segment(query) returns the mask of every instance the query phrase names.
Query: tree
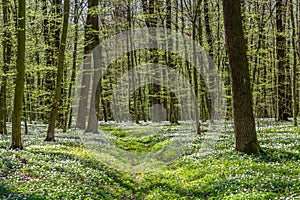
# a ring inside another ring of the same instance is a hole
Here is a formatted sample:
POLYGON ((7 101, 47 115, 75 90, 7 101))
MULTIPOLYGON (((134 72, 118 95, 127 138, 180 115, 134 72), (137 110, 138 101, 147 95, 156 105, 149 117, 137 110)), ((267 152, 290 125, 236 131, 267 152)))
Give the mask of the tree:
POLYGON ((235 150, 249 154, 258 154, 260 151, 260 147, 257 138, 253 113, 252 96, 250 85, 250 81, 248 63, 246 51, 246 42, 244 36, 241 13, 241 0, 223 0, 223 8, 224 22, 226 46, 228 52, 232 89, 232 99, 234 123, 234 127, 236 144, 235 150))
MULTIPOLYGON (((101 77, 101 71, 98 66, 101 58, 102 50, 99 50, 99 54, 101 55, 96 55, 98 52, 93 52, 93 59, 92 59, 94 63, 94 75, 93 79, 92 90, 88 120, 88 124, 86 130, 86 132, 92 132, 97 133, 98 131, 98 121, 96 111, 96 99, 95 101, 97 91, 98 81, 97 83, 98 78, 96 77, 101 77)), ((93 0, 89 1, 90 8, 92 9, 90 15, 89 23, 92 27, 93 33, 89 36, 91 36, 92 47, 91 51, 100 43, 99 38, 99 21, 98 14, 97 12, 96 14, 94 9, 98 9, 98 0, 93 0)))
MULTIPOLYGON (((204 4, 205 26, 207 42, 209 46, 208 49, 209 47, 208 53, 209 51, 209 55, 213 60, 214 55, 213 54, 213 42, 211 26, 209 18, 209 9, 208 0, 204 0, 204 4)), ((210 116, 212 121, 213 121, 215 113, 214 106, 212 106, 212 102, 214 98, 213 96, 210 96, 209 100, 208 100, 210 112, 210 116)), ((214 84, 214 77, 210 75, 209 77, 209 81, 208 86, 209 84, 210 88, 213 88, 214 84)), ((212 63, 210 62, 209 64, 208 73, 211 74, 212 74, 212 63)))
POLYGON ((52 0, 50 6, 48 0, 41 0, 43 18, 42 22, 43 30, 43 35, 45 48, 45 59, 47 68, 46 75, 47 78, 44 81, 44 86, 46 91, 48 91, 44 100, 44 109, 43 113, 44 117, 48 119, 50 115, 49 110, 51 110, 52 101, 52 97, 55 92, 55 79, 56 75, 54 66, 58 66, 57 60, 59 49, 60 44, 61 20, 61 4, 62 6, 61 0, 52 0))
POLYGON ((71 105, 72 101, 72 94, 73 88, 75 81, 76 77, 77 57, 79 33, 79 4, 78 0, 75 0, 74 4, 74 22, 75 26, 74 41, 74 50, 72 56, 72 65, 71 80, 69 84, 67 102, 67 108, 65 112, 64 128, 64 132, 71 126, 72 120, 72 109, 71 105))
POLYGON ((286 50, 285 52, 286 44, 286 38, 284 35, 284 23, 283 18, 285 10, 284 9, 285 6, 283 5, 282 0, 277 0, 276 3, 276 27, 277 31, 276 42, 277 56, 278 78, 278 121, 284 120, 288 120, 288 114, 286 93, 286 89, 285 85, 286 77, 285 71, 287 67, 286 50))
MULTIPOLYGON (((296 95, 297 89, 297 71, 296 64, 295 62, 293 73, 294 81, 293 85, 294 103, 294 126, 298 126, 297 119, 299 111, 299 102, 297 102, 297 93, 296 95)), ((298 21, 298 48, 296 51, 296 43, 294 46, 294 51, 297 52, 299 59, 300 57, 300 11, 300 1, 298 1, 298 14, 299 12, 298 21)), ((295 35, 296 35, 296 33, 292 34, 295 35)), ((295 32, 295 29, 294 30, 295 32)))
MULTIPOLYGON (((169 104, 169 122, 173 124, 177 124, 179 123, 177 117, 176 108, 175 103, 176 105, 176 97, 174 93, 175 92, 170 91, 169 94, 169 99, 170 97, 169 104)), ((171 37, 172 32, 168 30, 171 30, 172 28, 172 1, 170 0, 166 0, 166 27, 168 31, 167 33, 171 37)), ((175 68, 175 62, 173 57, 171 53, 169 51, 166 58, 167 58, 168 67, 175 68)), ((172 39, 167 40, 168 46, 170 49, 174 45, 172 39)), ((178 15, 178 13, 176 14, 178 15)), ((178 16, 176 17, 178 18, 178 16)), ((166 105, 165 107, 167 107, 166 105)), ((177 4, 178 6, 178 3, 177 4)))
POLYGON ((82 77, 82 87, 80 91, 80 97, 79 104, 78 113, 76 121, 76 127, 82 130, 86 128, 86 121, 88 101, 88 94, 90 87, 90 74, 89 70, 91 69, 92 55, 91 57, 92 51, 99 43, 99 28, 98 15, 94 13, 94 9, 97 8, 98 4, 98 0, 88 0, 88 10, 85 27, 85 33, 84 38, 85 36, 84 57, 84 62, 83 67, 84 71, 82 77))
POLYGON ((300 9, 300 0, 298 3, 298 11, 299 15, 298 20, 298 55, 300 59, 300 11, 299 13, 300 9))
POLYGON ((9 66, 11 62, 12 50, 11 37, 11 33, 9 30, 9 21, 8 21, 10 14, 10 12, 8 8, 8 0, 3 0, 2 3, 4 28, 3 49, 3 73, 4 73, 2 82, 0 85, 0 134, 7 134, 6 119, 7 121, 7 94, 6 96, 7 90, 7 73, 9 69, 9 66))
POLYGON ((17 61, 16 65, 17 71, 15 91, 14 100, 14 105, 12 117, 12 141, 11 148, 14 149, 21 149, 23 148, 22 144, 21 135, 21 121, 23 102, 24 95, 25 75, 25 42, 26 38, 25 31, 25 9, 26 5, 25 0, 18 0, 18 9, 17 32, 17 39, 18 43, 17 48, 17 61))
POLYGON ((45 141, 55 141, 54 135, 55 123, 58 115, 58 111, 60 103, 61 93, 62 84, 64 67, 65 52, 67 36, 68 29, 69 17, 70 4, 69 0, 65 0, 64 3, 64 13, 63 26, 60 44, 59 52, 58 56, 57 73, 56 82, 55 93, 52 106, 49 122, 47 133, 47 137, 46 137, 45 141))
MULTIPOLYGON (((142 5, 143 11, 147 16, 145 20, 146 26, 151 30, 151 28, 156 27, 158 24, 158 17, 157 10, 159 7, 159 1, 155 0, 151 0, 147 1, 148 0, 142 0, 142 5)), ((149 90, 150 96, 151 94, 152 114, 152 121, 155 122, 159 122, 160 120, 161 107, 156 105, 158 105, 162 102, 161 101, 159 94, 160 89, 160 85, 152 83, 151 86, 151 90, 149 90)), ((150 49, 150 53, 152 62, 154 63, 158 63, 159 57, 157 50, 158 44, 156 39, 157 37, 156 32, 154 29, 150 31, 151 39, 148 41, 153 45, 154 49, 150 49)))
POLYGON ((292 89, 293 99, 293 123, 296 128, 298 125, 297 119, 298 115, 298 108, 299 104, 298 102, 297 87, 298 83, 297 85, 297 51, 296 42, 295 40, 297 35, 296 32, 295 18, 294 13, 294 9, 293 2, 294 1, 290 0, 290 9, 291 19, 290 17, 292 28, 292 41, 293 55, 293 72, 292 81, 293 85, 292 89))

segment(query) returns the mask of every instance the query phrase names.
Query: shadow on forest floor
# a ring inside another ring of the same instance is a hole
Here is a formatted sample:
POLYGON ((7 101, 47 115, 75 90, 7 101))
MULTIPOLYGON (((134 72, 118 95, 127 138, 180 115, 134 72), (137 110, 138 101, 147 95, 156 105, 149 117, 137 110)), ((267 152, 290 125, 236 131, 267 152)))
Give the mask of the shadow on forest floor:
POLYGON ((258 158, 259 160, 267 163, 272 162, 277 162, 281 163, 289 161, 300 161, 300 154, 298 153, 288 151, 280 149, 281 150, 270 148, 265 148, 262 150, 266 151, 266 154, 262 155, 261 154, 258 158))
POLYGON ((23 194, 17 193, 16 193, 12 191, 4 184, 0 181, 0 199, 10 200, 20 200, 24 199, 37 200, 44 200, 45 198, 40 195, 23 194))

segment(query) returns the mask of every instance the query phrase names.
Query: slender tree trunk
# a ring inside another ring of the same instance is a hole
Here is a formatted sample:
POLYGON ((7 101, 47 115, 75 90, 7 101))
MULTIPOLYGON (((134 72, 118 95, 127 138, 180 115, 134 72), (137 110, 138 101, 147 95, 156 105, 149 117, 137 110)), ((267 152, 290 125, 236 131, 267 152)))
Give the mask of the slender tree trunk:
POLYGON ((58 56, 57 73, 56 82, 55 93, 52 106, 47 133, 47 137, 46 137, 45 141, 55 141, 54 132, 56 119, 57 119, 59 107, 60 106, 61 92, 63 78, 64 64, 65 52, 67 36, 69 17, 70 6, 70 2, 69 0, 65 0, 64 3, 64 13, 63 26, 60 44, 59 52, 58 56))
MULTIPOLYGON (((152 99, 151 97, 152 105, 152 121, 155 122, 160 122, 160 120, 161 106, 157 106, 161 104, 160 93, 160 89, 161 91, 160 85, 156 84, 152 84, 152 99)), ((151 58, 153 63, 158 63, 159 56, 156 49, 151 49, 151 58)), ((155 48, 158 46, 158 43, 156 39, 157 38, 157 34, 154 30, 151 34, 151 38, 155 38, 150 40, 152 41, 151 42, 155 48)), ((154 17, 151 22, 151 26, 149 27, 154 27, 157 25, 158 19, 155 17, 154 17)), ((153 9, 149 9, 152 11, 149 13, 155 16, 155 3, 153 0, 153 4, 149 6, 152 7, 153 5, 153 9)), ((156 72, 159 73, 160 73, 160 71, 156 72)), ((153 75, 156 76, 156 75, 157 74, 153 75)))
MULTIPOLYGON (((149 28, 156 27, 157 25, 158 19, 156 14, 155 13, 156 9, 159 5, 155 4, 159 2, 155 0, 149 0, 149 4, 146 0, 142 0, 142 2, 143 12, 148 15, 146 19, 146 26, 149 28)), ((155 122, 159 122, 160 120, 161 107, 156 105, 160 105, 160 95, 159 97, 160 86, 156 84, 151 84, 151 88, 149 91, 152 95, 151 99, 152 109, 152 121, 155 122)), ((151 58, 153 63, 158 63, 158 57, 157 53, 155 49, 150 49, 151 58)), ((154 47, 157 47, 156 32, 157 31, 153 31, 150 33, 151 35, 150 43, 152 43, 154 47)))
POLYGON ((298 22, 298 55, 300 59, 300 0, 298 0, 298 15, 299 13, 298 19, 299 17, 298 22))
MULTIPOLYGON (((298 15, 299 13, 298 20, 298 58, 299 56, 298 62, 300 62, 299 60, 300 58, 300 1, 298 0, 298 15)), ((296 119, 298 116, 299 106, 299 102, 297 106, 296 110, 297 108, 297 112, 296 119)), ((294 72, 297 77, 297 71, 294 72)), ((296 100, 297 102, 297 99, 296 100)))
MULTIPOLYGON (((170 39, 167 41, 169 50, 170 49, 172 49, 173 43, 171 33, 172 35, 171 29, 172 31, 172 4, 171 0, 166 0, 166 21, 167 35, 170 39)), ((173 123, 178 124, 178 122, 176 110, 176 97, 174 92, 170 91, 169 92, 170 104, 169 115, 169 119, 170 123, 173 123)), ((174 61, 171 52, 167 52, 167 57, 168 66, 174 69, 174 61)), ((169 83, 172 84, 174 83, 169 83)))
POLYGON ((293 56, 293 78, 292 76, 293 82, 293 86, 292 90, 293 98, 293 123, 296 128, 297 126, 298 106, 297 87, 298 86, 297 81, 297 54, 295 38, 296 38, 296 29, 295 22, 294 9, 293 2, 294 1, 290 0, 290 10, 291 14, 292 32, 292 38, 293 56))
MULTIPOLYGON (((212 60, 213 60, 214 56, 213 51, 213 42, 212 31, 209 19, 209 11, 208 0, 204 0, 204 4, 205 26, 207 42, 209 46, 209 55, 212 60)), ((212 95, 208 97, 208 94, 206 93, 207 98, 205 98, 209 101, 207 103, 208 105, 209 115, 211 119, 211 121, 213 121, 215 116, 215 109, 213 105, 215 98, 213 95, 213 93, 210 94, 212 95)), ((208 84, 211 90, 214 90, 214 76, 210 75, 212 74, 213 63, 211 62, 209 62, 208 74, 209 79, 209 83, 208 84)))
MULTIPOLYGON (((169 91, 169 108, 167 111, 167 116, 170 123, 173 123, 178 124, 178 119, 176 111, 176 97, 174 93, 175 92, 169 91)), ((166 25, 167 29, 172 29, 172 2, 171 0, 167 0, 166 2, 167 8, 166 25)), ((179 30, 179 24, 178 26, 179 18, 179 1, 177 0, 178 1, 174 2, 175 6, 175 27, 177 33, 179 30)), ((172 68, 176 67, 175 66, 175 62, 173 56, 169 51, 168 53, 168 65, 172 68)), ((171 47, 175 45, 176 50, 178 50, 178 36, 176 36, 176 42, 177 43, 173 44, 172 39, 169 40, 168 42, 168 46, 171 47)), ((173 38, 174 36, 170 37, 169 38, 173 38)))
POLYGON ((51 40, 51 36, 50 32, 52 31, 50 27, 50 23, 48 19, 49 12, 48 11, 48 1, 46 0, 42 0, 42 4, 43 22, 43 35, 45 47, 45 53, 46 67, 47 65, 48 69, 46 72, 46 77, 44 81, 44 86, 46 91, 50 91, 46 96, 45 100, 40 102, 40 106, 44 107, 43 112, 41 115, 41 119, 49 118, 49 113, 45 108, 51 105, 51 92, 54 91, 54 87, 55 83, 54 78, 54 74, 53 70, 51 70, 50 66, 54 65, 53 64, 54 51, 52 47, 51 40))
MULTIPOLYGON (((100 90, 100 94, 101 102, 103 113, 103 118, 106 123, 108 120, 106 105, 106 103, 103 89, 102 84, 102 79, 100 79, 99 84, 100 90)), ((114 105, 116 104, 114 101, 114 105)))
MULTIPOLYGON (((196 98, 194 104, 195 113, 196 131, 197 134, 201 134, 201 129, 199 109, 198 98, 199 98, 198 85, 198 70, 196 69, 197 63, 197 57, 195 56, 196 52, 196 19, 195 19, 192 26, 193 26, 192 30, 193 44, 193 52, 194 56, 193 57, 195 66, 191 66, 193 69, 193 73, 194 87, 194 91, 196 98)), ((204 87, 204 86, 202 83, 201 85, 204 87)), ((203 104, 202 106, 204 106, 203 104)))
POLYGON ((276 38, 277 54, 278 64, 277 62, 278 72, 277 88, 278 92, 278 121, 284 120, 288 120, 288 118, 287 99, 285 98, 286 82, 285 71, 287 68, 286 50, 285 52, 286 44, 286 39, 284 35, 284 22, 283 18, 285 10, 283 3, 282 5, 282 0, 277 0, 276 3, 276 22, 277 34, 276 38))
MULTIPOLYGON (((137 103, 137 93, 135 92, 129 95, 131 95, 133 96, 133 100, 134 108, 133 106, 134 114, 134 119, 135 123, 139 124, 139 119, 137 103)), ((131 3, 132 2, 128 1, 127 10, 127 15, 128 27, 130 31, 132 28, 132 17, 131 12, 132 14, 131 7, 131 3)), ((128 71, 129 71, 134 68, 134 52, 129 52, 127 53, 128 59, 128 71)), ((127 41, 128 48, 133 49, 133 44, 131 35, 129 34, 127 37, 128 43, 127 41)), ((130 85, 136 81, 134 75, 134 73, 132 73, 132 77, 129 77, 129 93, 131 89, 130 86, 130 85)), ((130 106, 130 99, 129 101, 129 108, 130 106)))
POLYGON ((50 22, 51 32, 51 38, 54 39, 54 44, 53 42, 52 47, 54 50, 54 55, 52 58, 52 65, 57 65, 58 63, 56 57, 59 53, 61 43, 60 39, 61 40, 60 36, 61 34, 61 30, 60 25, 61 27, 62 7, 61 9, 62 4, 62 0, 52 0, 51 10, 53 18, 49 18, 54 20, 50 22))
POLYGON ((3 17, 4 28, 3 49, 3 71, 2 82, 0 85, 0 134, 7 134, 7 129, 6 125, 7 117, 7 75, 11 61, 12 51, 11 37, 11 33, 9 30, 9 21, 8 21, 10 14, 8 7, 8 0, 4 0, 2 1, 3 17))
POLYGON ((252 95, 250 87, 250 81, 248 63, 246 52, 246 43, 242 24, 241 9, 241 0, 223 0, 223 9, 225 33, 226 47, 228 52, 230 69, 232 88, 232 98, 234 122, 234 127, 236 143, 235 150, 250 154, 258 154, 260 151, 260 147, 257 138, 253 114, 252 95))
POLYGON ((17 69, 17 73, 15 90, 14 101, 14 105, 12 117, 12 141, 11 148, 14 149, 21 149, 23 148, 22 144, 21 135, 21 121, 23 102, 24 95, 25 75, 25 43, 26 39, 25 30, 26 26, 25 23, 25 15, 26 5, 25 0, 18 0, 18 20, 17 39, 18 43, 17 50, 17 61, 16 65, 17 69))
POLYGON ((68 90, 67 105, 66 113, 64 123, 65 121, 64 129, 65 127, 64 132, 71 126, 72 118, 72 106, 71 108, 72 100, 72 96, 73 86, 75 81, 76 75, 77 60, 78 38, 79 38, 78 31, 79 26, 78 22, 79 16, 79 9, 78 0, 75 0, 74 5, 75 3, 74 14, 75 33, 74 40, 74 48, 72 58, 73 59, 72 68, 71 79, 68 90))
MULTIPOLYGON (((197 1, 196 9, 196 13, 194 14, 194 18, 192 23, 192 27, 193 51, 194 56, 193 57, 193 62, 195 66, 190 66, 193 70, 192 74, 193 72, 194 89, 194 93, 196 97, 196 99, 194 103, 195 115, 196 128, 196 132, 197 134, 201 134, 201 129, 200 116, 198 98, 199 100, 199 90, 198 75, 198 71, 196 68, 197 64, 196 49, 196 27, 197 19, 201 17, 200 14, 200 9, 202 1, 200 0, 197 1)), ((201 29, 201 36, 199 33, 199 37, 200 45, 202 45, 202 35, 202 27, 201 29)), ((201 80, 200 81, 200 85, 201 87, 205 87, 203 83, 205 81, 201 80)), ((207 118, 206 117, 204 111, 203 114, 203 119, 207 118)), ((201 104, 202 108, 206 107, 205 106, 205 104, 201 104)), ((201 94, 201 97, 204 97, 205 95, 206 94, 201 94)), ((203 26, 200 23, 199 27, 203 26)))

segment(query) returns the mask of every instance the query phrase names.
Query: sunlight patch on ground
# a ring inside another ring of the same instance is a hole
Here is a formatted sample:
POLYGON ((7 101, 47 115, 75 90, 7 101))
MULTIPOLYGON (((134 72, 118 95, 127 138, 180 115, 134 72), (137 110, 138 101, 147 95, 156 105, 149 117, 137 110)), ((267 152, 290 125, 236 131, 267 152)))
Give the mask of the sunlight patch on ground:
POLYGON ((138 124, 128 122, 124 123, 116 123, 110 122, 108 123, 100 123, 100 130, 98 134, 92 133, 80 132, 79 136, 88 150, 95 152, 97 156, 103 163, 120 171, 131 172, 135 172, 136 173, 157 170, 168 165, 187 154, 195 153, 194 142, 200 138, 202 140, 201 145, 198 144, 196 153, 204 156, 214 151, 214 144, 218 139, 224 128, 220 122, 212 125, 208 123, 203 124, 203 133, 199 136, 195 134, 194 122, 180 122, 180 125, 173 125, 166 122, 157 123, 145 122, 138 124))

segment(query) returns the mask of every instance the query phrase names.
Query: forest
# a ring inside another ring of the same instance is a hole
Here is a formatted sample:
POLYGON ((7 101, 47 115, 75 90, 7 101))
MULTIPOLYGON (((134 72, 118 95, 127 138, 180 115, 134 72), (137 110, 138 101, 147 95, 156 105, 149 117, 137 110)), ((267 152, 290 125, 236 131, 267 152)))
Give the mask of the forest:
POLYGON ((288 0, 109 0, 1 0, 0 11, 0 199, 175 199, 300 199, 300 131, 299 127, 300 69, 300 1, 288 0))

